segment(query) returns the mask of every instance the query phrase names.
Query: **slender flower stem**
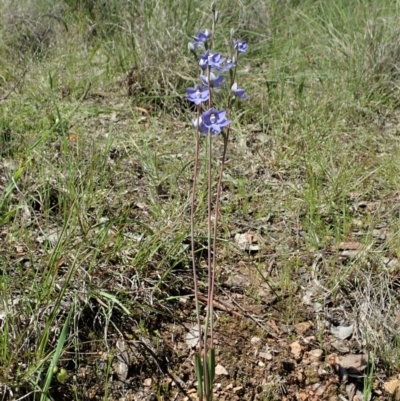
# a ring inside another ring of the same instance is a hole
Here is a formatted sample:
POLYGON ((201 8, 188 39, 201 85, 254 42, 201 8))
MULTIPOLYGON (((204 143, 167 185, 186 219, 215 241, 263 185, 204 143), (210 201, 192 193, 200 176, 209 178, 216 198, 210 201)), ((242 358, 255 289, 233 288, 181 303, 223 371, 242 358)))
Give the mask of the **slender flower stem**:
MULTIPOLYGON (((208 192, 207 196, 208 212, 208 293, 207 308, 204 341, 206 345, 207 343, 208 330, 210 326, 211 337, 213 335, 211 327, 213 327, 212 320, 213 322, 213 300, 210 296, 213 294, 212 283, 213 272, 212 271, 212 215, 212 148, 212 137, 211 132, 209 132, 208 139, 208 192)), ((211 384, 209 380, 209 367, 207 361, 208 348, 213 348, 212 342, 209 347, 205 345, 204 358, 204 365, 205 393, 207 398, 212 392, 211 384)))
MULTIPOLYGON (((223 145, 223 155, 222 155, 220 171, 217 186, 215 210, 214 220, 213 235, 213 247, 212 268, 212 276, 210 282, 210 287, 211 291, 209 294, 209 300, 213 300, 214 296, 215 286, 216 260, 217 238, 217 229, 219 213, 219 208, 221 191, 222 185, 223 175, 225 164, 230 131, 230 124, 226 131, 223 135, 224 144, 223 145)), ((229 120, 231 116, 232 98, 232 90, 230 90, 228 96, 227 113, 227 117, 229 120)), ((210 332, 210 339, 212 345, 214 341, 213 319, 211 319, 210 332)), ((237 60, 233 73, 231 76, 231 87, 235 81, 237 65, 237 60)), ((238 52, 236 52, 236 61, 238 58, 238 52)))
MULTIPOLYGON (((213 391, 210 388, 211 384, 209 380, 210 377, 209 372, 209 366, 207 362, 208 350, 208 331, 210 326, 211 337, 213 337, 212 326, 213 328, 213 299, 210 297, 213 292, 212 287, 212 257, 211 250, 212 240, 211 242, 212 232, 211 216, 212 210, 212 137, 211 130, 209 130, 208 135, 208 191, 207 195, 208 213, 208 283, 207 306, 204 339, 204 356, 203 360, 204 372, 205 392, 207 400, 208 400, 213 391)), ((212 109, 212 96, 210 76, 211 71, 211 67, 207 65, 207 78, 209 93, 209 109, 212 109)), ((213 343, 211 343, 209 347, 213 348, 213 343)), ((214 30, 214 23, 213 25, 213 32, 214 30)))
POLYGON ((209 99, 208 104, 210 110, 212 106, 212 99, 211 82, 210 83, 211 75, 211 68, 209 65, 207 68, 207 79, 209 94, 209 99))
POLYGON ((194 289, 194 293, 196 312, 198 329, 199 341, 198 345, 199 349, 199 354, 201 358, 202 352, 202 338, 201 331, 200 310, 198 294, 198 284, 196 267, 195 246, 194 236, 195 216, 195 201, 197 178, 198 173, 199 155, 200 141, 198 128, 200 123, 201 106, 198 106, 197 111, 196 135, 195 154, 193 177, 192 193, 191 200, 191 211, 190 215, 191 233, 191 247, 192 265, 193 273, 194 289))
MULTIPOLYGON (((201 70, 206 69, 205 76, 200 72, 200 78, 207 89, 198 85, 193 88, 187 88, 187 99, 198 105, 197 122, 192 124, 196 127, 196 138, 195 157, 191 205, 191 248, 197 321, 199 332, 199 350, 195 356, 199 387, 199 401, 211 401, 213 397, 213 386, 215 370, 214 330, 213 311, 213 306, 215 291, 216 267, 217 232, 222 186, 223 174, 226 162, 227 148, 229 142, 233 97, 246 98, 243 88, 239 89, 235 80, 239 53, 244 53, 247 49, 246 41, 234 40, 235 57, 224 66, 220 65, 226 60, 218 53, 212 53, 216 25, 220 14, 215 9, 215 2, 210 7, 213 14, 212 32, 201 32, 194 38, 196 42, 188 45, 188 49, 198 58, 195 50, 197 46, 204 43, 206 53, 200 56, 199 66, 201 70), (207 295, 206 315, 203 336, 201 325, 198 286, 196 267, 194 234, 195 214, 195 193, 199 166, 200 134, 204 134, 207 138, 206 155, 207 169, 207 196, 208 272, 207 295), (212 140, 214 134, 223 133, 223 150, 215 199, 216 203, 214 209, 214 223, 212 222, 213 200, 212 140), (213 100, 212 87, 220 87, 223 83, 223 76, 216 77, 211 71, 212 67, 223 72, 229 70, 230 80, 230 85, 226 110, 217 110, 213 108, 213 100), (201 102, 206 101, 208 95, 208 110, 201 115, 203 107, 201 102), (207 338, 210 331, 210 340, 207 338)), ((231 31, 232 38, 235 31, 231 31)))

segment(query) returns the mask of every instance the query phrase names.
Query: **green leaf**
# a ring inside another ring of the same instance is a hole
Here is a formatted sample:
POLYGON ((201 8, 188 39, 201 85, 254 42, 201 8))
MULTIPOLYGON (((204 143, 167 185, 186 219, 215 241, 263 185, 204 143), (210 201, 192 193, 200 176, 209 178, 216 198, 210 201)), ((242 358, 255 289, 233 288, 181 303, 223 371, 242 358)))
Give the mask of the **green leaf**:
POLYGON ((210 394, 208 394, 208 399, 206 400, 211 401, 213 397, 213 393, 212 391, 214 382, 215 374, 215 348, 211 348, 208 352, 207 358, 208 374, 210 386, 210 394))
POLYGON ((203 395, 203 368, 201 360, 202 360, 201 356, 199 353, 195 353, 195 368, 198 384, 198 394, 200 399, 202 399, 203 395))
MULTIPOLYGON (((65 321, 57 343, 57 346, 53 355, 53 357, 47 371, 46 377, 44 385, 40 399, 42 401, 47 401, 49 398, 48 393, 53 376, 60 357, 63 349, 64 344, 67 338, 70 320, 73 310, 71 309, 65 321)), ((56 377, 60 381, 58 376, 65 370, 65 373, 61 375, 61 379, 65 381, 67 377, 66 369, 61 369, 59 373, 56 377)))

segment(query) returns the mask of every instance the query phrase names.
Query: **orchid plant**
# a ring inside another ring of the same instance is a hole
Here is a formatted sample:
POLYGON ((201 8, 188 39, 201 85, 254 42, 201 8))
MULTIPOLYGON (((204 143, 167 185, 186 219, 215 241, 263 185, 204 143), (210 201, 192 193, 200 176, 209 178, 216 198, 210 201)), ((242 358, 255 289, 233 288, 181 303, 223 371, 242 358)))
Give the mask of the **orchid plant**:
POLYGON ((186 89, 187 99, 195 104, 197 108, 197 116, 191 120, 196 133, 195 157, 191 203, 191 250, 197 322, 199 337, 198 349, 195 355, 195 364, 198 383, 198 393, 200 401, 211 401, 213 397, 213 386, 215 370, 215 359, 213 317, 213 307, 215 287, 216 263, 216 236, 220 197, 222 182, 230 131, 232 106, 235 99, 248 99, 245 90, 238 87, 236 76, 239 55, 246 53, 248 46, 246 41, 235 39, 235 31, 231 29, 232 50, 233 54, 231 58, 224 58, 221 53, 213 51, 213 41, 219 16, 214 3, 211 5, 212 19, 212 31, 206 30, 193 36, 194 42, 189 43, 188 48, 195 58, 200 70, 199 78, 200 82, 193 87, 186 89), (208 292, 205 325, 202 331, 199 303, 195 253, 194 229, 195 225, 195 199, 199 159, 200 142, 201 136, 207 137, 208 154, 208 195, 207 199, 208 209, 208 292), (218 179, 214 213, 214 222, 212 226, 212 145, 213 137, 219 134, 223 137, 223 151, 218 179), (223 87, 225 83, 224 73, 229 72, 229 85, 226 109, 219 110, 214 107, 214 89, 223 87), (204 48, 204 53, 198 54, 198 50, 204 48), (207 340, 210 333, 210 341, 207 340))

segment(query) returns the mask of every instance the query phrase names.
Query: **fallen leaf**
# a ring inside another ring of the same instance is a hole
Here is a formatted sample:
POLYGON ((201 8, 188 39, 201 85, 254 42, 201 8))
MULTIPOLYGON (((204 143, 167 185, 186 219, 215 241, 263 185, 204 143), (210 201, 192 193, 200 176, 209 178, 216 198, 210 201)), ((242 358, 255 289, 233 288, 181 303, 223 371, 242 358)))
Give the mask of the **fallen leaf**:
POLYGON ((356 387, 354 383, 348 383, 345 388, 346 390, 347 396, 349 400, 354 401, 354 399, 356 396, 356 387))
POLYGON ((340 251, 340 255, 343 257, 349 258, 351 259, 357 257, 364 248, 363 244, 362 244, 358 242, 343 242, 336 246, 333 246, 333 250, 336 251, 340 251))
POLYGON ((360 253, 360 250, 345 250, 340 253, 340 256, 347 258, 352 259, 356 258, 360 253))
POLYGON ((361 243, 357 242, 341 242, 337 247, 338 250, 358 250, 362 249, 363 245, 361 243))
POLYGON ((349 325, 351 326, 331 326, 330 329, 330 333, 341 340, 343 340, 351 336, 354 330, 354 325, 349 325))
POLYGON ((147 115, 148 117, 149 115, 149 111, 147 109, 140 107, 135 107, 137 106, 133 107, 134 109, 143 113, 147 115))
POLYGON ((199 341, 199 330, 197 326, 193 326, 189 331, 186 336, 186 343, 190 349, 196 347, 199 341))
POLYGON ((357 372, 361 372, 367 367, 368 363, 368 356, 365 354, 348 354, 348 355, 340 357, 337 358, 337 363, 341 366, 346 369, 351 373, 352 371, 357 372))
POLYGON ((228 372, 224 366, 223 368, 223 366, 219 364, 215 366, 215 374, 218 375, 223 375, 228 376, 228 372))
POLYGON ((291 352, 296 360, 297 360, 301 359, 303 352, 302 347, 298 341, 296 341, 292 343, 288 346, 291 348, 291 352))
POLYGON ((312 323, 310 322, 302 322, 295 325, 295 329, 298 334, 303 334, 312 327, 312 323))
POLYGON ((322 396, 326 389, 326 386, 321 383, 315 383, 315 384, 311 386, 312 391, 314 392, 316 396, 322 396))
POLYGON ((245 233, 243 234, 236 234, 235 237, 235 241, 238 247, 243 250, 252 251, 259 251, 259 245, 257 245, 258 240, 256 235, 251 233, 245 233))
POLYGON ((368 356, 365 354, 349 354, 345 356, 337 356, 337 354, 332 354, 326 357, 326 362, 330 364, 339 375, 339 376, 343 382, 347 382, 349 376, 354 375, 360 376, 368 364, 368 356))
POLYGON ((400 401, 400 379, 398 378, 394 378, 396 379, 389 380, 389 381, 384 383, 383 386, 384 390, 391 395, 394 396, 394 400, 396 401, 400 401))
POLYGON ((119 339, 116 343, 117 359, 117 363, 116 372, 118 376, 118 377, 121 381, 125 381, 127 379, 129 367, 129 357, 125 347, 125 341, 121 339, 119 339))
POLYGON ((258 355, 259 357, 267 360, 271 360, 273 359, 273 355, 271 353, 267 352, 260 352, 258 355))
POLYGON ((41 236, 38 236, 36 240, 38 242, 41 244, 45 242, 48 242, 51 246, 55 246, 59 238, 59 233, 58 235, 57 229, 52 229, 47 233, 41 236))
POLYGON ((238 387, 233 388, 233 392, 236 393, 240 392, 243 388, 242 386, 236 386, 238 387))

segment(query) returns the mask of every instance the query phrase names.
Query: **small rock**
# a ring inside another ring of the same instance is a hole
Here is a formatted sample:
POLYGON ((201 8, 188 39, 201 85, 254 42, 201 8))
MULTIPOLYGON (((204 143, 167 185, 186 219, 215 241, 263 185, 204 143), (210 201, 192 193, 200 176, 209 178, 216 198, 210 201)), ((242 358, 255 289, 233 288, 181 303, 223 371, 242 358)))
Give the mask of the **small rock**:
POLYGON ((341 353, 346 353, 350 352, 350 350, 349 346, 347 346, 345 342, 341 340, 336 340, 331 343, 331 344, 333 348, 334 348, 341 353))
POLYGON ((313 308, 314 312, 316 312, 317 313, 322 311, 324 306, 322 306, 324 305, 318 302, 314 302, 313 304, 313 308))
POLYGON ((143 384, 144 384, 145 387, 151 387, 152 383, 152 378, 149 378, 145 379, 143 384))
POLYGON ((260 342, 261 340, 262 339, 256 336, 255 336, 253 337, 252 337, 250 341, 252 345, 253 344, 256 344, 260 342))
POLYGON ((268 360, 272 360, 273 358, 272 354, 268 352, 261 352, 257 355, 261 358, 268 360))
POLYGON ((308 352, 309 359, 313 362, 317 362, 321 361, 323 355, 323 351, 320 349, 315 349, 308 352))
POLYGON ((290 349, 291 347, 291 352, 296 360, 300 360, 302 356, 303 352, 303 350, 299 342, 297 341, 296 341, 289 345, 290 349))

